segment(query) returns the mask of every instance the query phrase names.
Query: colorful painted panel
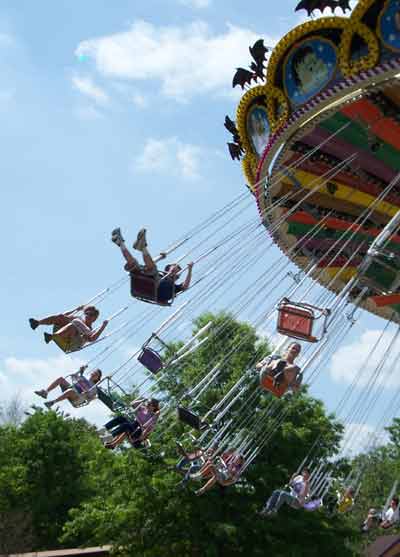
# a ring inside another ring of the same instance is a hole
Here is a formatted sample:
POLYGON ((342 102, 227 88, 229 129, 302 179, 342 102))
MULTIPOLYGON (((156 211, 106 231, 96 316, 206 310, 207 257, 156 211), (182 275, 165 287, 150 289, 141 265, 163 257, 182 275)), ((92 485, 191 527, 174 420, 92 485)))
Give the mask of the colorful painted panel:
POLYGON ((247 116, 247 129, 248 137, 255 153, 260 157, 262 154, 268 143, 270 135, 270 127, 266 108, 260 105, 253 105, 250 109, 247 116))
POLYGON ((336 49, 332 42, 326 39, 317 37, 306 40, 295 46, 288 56, 285 64, 284 73, 284 83, 286 92, 292 104, 296 106, 303 104, 315 95, 329 83, 334 75, 337 63, 337 56, 336 49))
POLYGON ((379 28, 382 40, 387 47, 394 50, 400 50, 400 0, 391 0, 386 3, 385 8, 381 14, 379 28))

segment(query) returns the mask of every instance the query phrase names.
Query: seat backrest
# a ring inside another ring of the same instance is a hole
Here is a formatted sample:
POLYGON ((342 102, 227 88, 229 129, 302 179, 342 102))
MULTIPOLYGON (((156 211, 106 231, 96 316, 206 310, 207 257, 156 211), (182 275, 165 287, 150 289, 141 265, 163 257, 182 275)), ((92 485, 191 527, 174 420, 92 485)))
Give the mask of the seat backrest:
POLYGON ((115 403, 112 397, 107 393, 99 387, 97 387, 97 396, 100 401, 107 406, 110 410, 114 411, 115 407, 115 403))
POLYGON ((151 277, 147 275, 139 273, 131 273, 131 295, 135 297, 142 297, 151 300, 156 300, 156 281, 151 277))
POLYGON ((142 351, 138 357, 138 361, 152 373, 155 374, 159 372, 163 367, 163 362, 158 352, 151 348, 145 346, 142 351))
POLYGON ((311 335, 315 318, 312 309, 300 308, 290 304, 282 304, 278 310, 278 319, 277 328, 278 332, 287 336, 311 342, 315 342, 317 339, 311 335))
MULTIPOLYGON (((85 343, 83 339, 82 339, 80 335, 75 335, 72 340, 63 338, 56 336, 53 340, 58 347, 65 353, 75 352, 81 349, 85 343)), ((61 327, 59 326, 53 326, 53 334, 57 332, 61 327)))
POLYGON ((157 284, 156 280, 152 277, 139 272, 135 272, 130 274, 131 282, 130 291, 131 289, 131 296, 146 302, 161 305, 169 306, 172 303, 168 302, 159 302, 157 298, 157 284))
POLYGON ((199 430, 203 429, 206 424, 201 421, 200 417, 189 410, 181 406, 177 408, 177 412, 179 420, 180 420, 188 425, 193 428, 199 430))
POLYGON ((281 398, 285 394, 288 389, 288 387, 285 382, 278 384, 280 385, 275 384, 274 378, 270 375, 266 374, 261 378, 261 387, 266 390, 272 393, 275 397, 281 398))
POLYGON ((89 401, 85 398, 80 398, 79 401, 77 401, 69 400, 69 401, 74 408, 79 408, 85 406, 89 404, 89 401))

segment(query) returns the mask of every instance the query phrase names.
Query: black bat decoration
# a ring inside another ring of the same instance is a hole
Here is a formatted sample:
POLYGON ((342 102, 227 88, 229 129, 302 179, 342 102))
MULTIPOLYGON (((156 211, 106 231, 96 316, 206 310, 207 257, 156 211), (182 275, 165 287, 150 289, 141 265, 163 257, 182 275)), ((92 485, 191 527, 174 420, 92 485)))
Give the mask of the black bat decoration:
POLYGON ((227 114, 225 118, 224 126, 234 137, 238 135, 238 131, 234 122, 234 120, 233 122, 227 114))
POLYGON ((238 84, 243 90, 246 85, 251 85, 252 80, 263 79, 264 77, 264 63, 266 59, 266 54, 269 50, 264 44, 263 39, 258 39, 249 49, 251 55, 254 61, 250 66, 251 71, 243 68, 238 68, 233 78, 232 86, 234 87, 238 84))
POLYGON ((252 80, 255 79, 255 74, 252 72, 246 69, 242 68, 237 68, 237 70, 233 78, 232 85, 232 87, 236 87, 238 84, 243 90, 245 86, 247 84, 249 84, 250 85, 252 80))
POLYGON ((333 13, 336 7, 340 7, 345 13, 347 10, 351 10, 350 4, 350 0, 301 0, 295 9, 296 12, 303 9, 307 11, 308 17, 316 10, 320 10, 322 14, 326 8, 330 8, 333 13))
POLYGON ((243 150, 241 146, 235 143, 227 143, 229 150, 230 155, 233 161, 234 160, 240 160, 242 153, 243 155, 243 150))
POLYGON ((250 53, 255 62, 256 63, 251 63, 250 67, 254 72, 257 78, 263 79, 264 75, 264 63, 266 59, 266 53, 270 50, 266 47, 265 47, 263 39, 260 39, 255 42, 253 46, 249 48, 250 53))
POLYGON ((234 143, 240 145, 240 138, 239 133, 235 124, 228 116, 225 117, 224 127, 232 134, 234 143))

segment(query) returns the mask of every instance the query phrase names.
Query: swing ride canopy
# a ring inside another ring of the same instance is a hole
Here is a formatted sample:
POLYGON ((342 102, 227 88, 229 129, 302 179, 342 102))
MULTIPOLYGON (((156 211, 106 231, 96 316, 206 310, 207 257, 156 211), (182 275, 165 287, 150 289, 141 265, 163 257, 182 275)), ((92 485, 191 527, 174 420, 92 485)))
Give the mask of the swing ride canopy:
MULTIPOLYGON (((265 225, 280 248, 304 271, 315 263, 310 276, 338 294, 358 272, 359 267, 372 243, 400 207, 400 156, 400 8, 396 0, 360 0, 349 17, 324 17, 308 21, 293 29, 280 40, 272 52, 262 74, 258 72, 240 86, 248 87, 238 106, 231 155, 241 159, 246 179, 256 198, 259 211, 265 225)), ((360 302, 360 307, 387 319, 400 310, 400 234, 393 234, 356 285, 365 288, 366 294, 360 302)))

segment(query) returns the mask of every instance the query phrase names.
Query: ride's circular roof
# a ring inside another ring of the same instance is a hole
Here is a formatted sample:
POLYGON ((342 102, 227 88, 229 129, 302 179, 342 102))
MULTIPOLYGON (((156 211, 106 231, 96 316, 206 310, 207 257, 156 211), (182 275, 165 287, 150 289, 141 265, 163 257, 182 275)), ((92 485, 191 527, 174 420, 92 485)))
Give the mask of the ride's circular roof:
MULTIPOLYGON (((256 197, 260 213, 267 228, 280 248, 300 267, 306 270, 316 264, 311 276, 330 289, 339 292, 355 274, 372 241, 400 208, 400 156, 400 8, 397 0, 360 0, 349 18, 331 17, 310 21, 294 29, 280 41, 272 53, 266 69, 265 83, 249 89, 241 99, 237 113, 237 127, 241 147, 244 151, 243 169, 256 197)), ((375 297, 400 292, 400 234, 391 237, 382 254, 375 259, 360 283, 369 290, 361 305, 366 309, 385 318, 400 310, 400 304, 381 305, 375 297)))

